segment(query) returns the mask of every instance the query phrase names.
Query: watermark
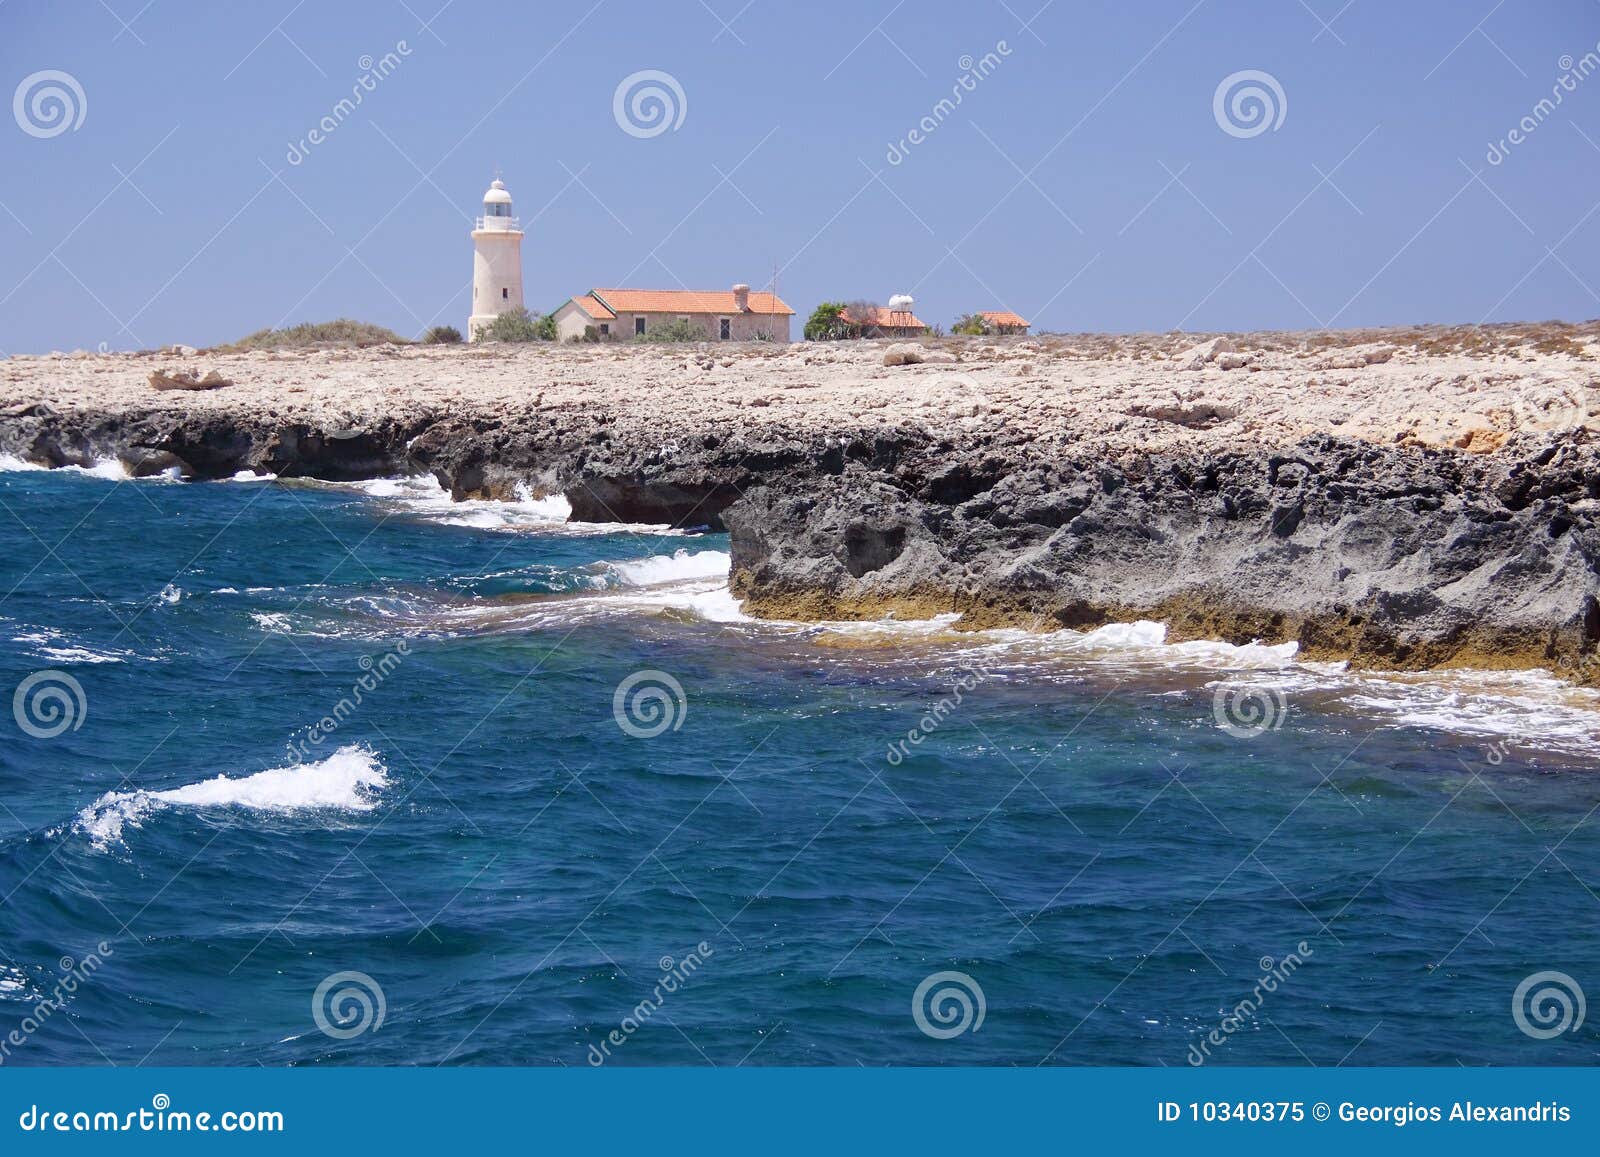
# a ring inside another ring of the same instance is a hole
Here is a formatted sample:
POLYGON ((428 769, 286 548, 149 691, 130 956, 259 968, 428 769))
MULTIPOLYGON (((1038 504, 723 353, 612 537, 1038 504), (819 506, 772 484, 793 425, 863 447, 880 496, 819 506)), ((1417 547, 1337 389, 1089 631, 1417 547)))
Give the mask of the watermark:
POLYGON ((70 729, 76 731, 80 729, 87 714, 87 700, 82 684, 68 672, 57 670, 47 670, 32 673, 19 683, 13 697, 13 716, 20 729, 29 736, 40 739, 56 738, 70 729))
POLYGON ((82 126, 87 114, 87 99, 83 87, 75 77, 64 71, 51 69, 35 72, 23 78, 14 91, 13 110, 15 122, 24 133, 39 139, 53 138, 69 130, 75 131, 82 126))
POLYGON ((952 685, 949 692, 938 700, 902 738, 897 738, 886 749, 885 757, 890 766, 900 766, 910 754, 912 749, 919 746, 948 720, 963 703, 966 695, 985 682, 998 676, 983 668, 966 668, 952 685))
POLYGON ((96 950, 76 962, 71 956, 63 956, 58 963, 61 973, 56 979, 50 992, 39 999, 20 1023, 0 1039, 0 1066, 10 1059, 13 1049, 23 1048, 55 1013, 63 1010, 78 990, 88 982, 114 952, 107 942, 103 941, 96 945, 96 950))
POLYGON ((195 1132, 262 1132, 281 1133, 285 1131, 284 1113, 274 1110, 226 1110, 222 1112, 171 1110, 171 1096, 158 1092, 152 1097, 150 1107, 123 1112, 108 1111, 56 1110, 33 1103, 18 1116, 18 1127, 25 1132, 87 1133, 110 1132, 180 1133, 195 1132))
POLYGON ((917 395, 914 405, 921 409, 932 409, 954 417, 977 417, 992 410, 992 403, 974 375, 962 373, 940 374, 931 379, 917 395))
POLYGON ((348 693, 340 698, 329 713, 313 724, 304 737, 289 743, 290 750, 302 763, 314 758, 309 745, 319 747, 334 735, 364 701, 364 696, 377 690, 385 680, 410 654, 408 641, 400 640, 392 651, 387 652, 375 660, 371 656, 363 655, 357 662, 365 673, 352 684, 348 693))
POLYGON ((1583 989, 1573 977, 1561 971, 1547 970, 1530 974, 1519 983, 1512 997, 1512 1020, 1523 1033, 1533 1039, 1546 1040, 1581 1029, 1586 1015, 1586 1001, 1583 989))
POLYGON ((1218 1024, 1205 1033, 1197 1044, 1191 1044, 1186 1059, 1191 1066, 1200 1067, 1211 1057, 1213 1050, 1226 1045, 1234 1034, 1253 1022, 1268 996, 1275 993, 1315 952, 1306 941, 1302 941, 1279 961, 1270 956, 1264 956, 1257 962, 1261 975, 1253 986, 1251 993, 1225 1012, 1218 1024))
POLYGON ((633 672, 619 683, 613 696, 612 713, 617 724, 623 732, 635 738, 654 738, 669 730, 676 731, 681 728, 687 714, 687 700, 681 683, 669 673, 652 668, 633 672))
POLYGON ((951 95, 938 100, 927 115, 923 116, 911 130, 897 141, 890 142, 886 154, 888 165, 897 166, 907 159, 911 150, 928 139, 963 102, 966 96, 976 91, 982 81, 992 74, 1013 51, 1005 39, 997 41, 993 49, 975 60, 970 54, 964 54, 958 60, 959 75, 951 87, 951 95))
POLYGON ((1288 710, 1286 697, 1279 688, 1240 680, 1231 680, 1218 684, 1213 697, 1213 716, 1217 726, 1235 738, 1252 739, 1270 730, 1278 730, 1288 710))
POLYGON ((311 1002, 313 1019, 317 1027, 326 1035, 335 1039, 346 1040, 381 1029, 386 1016, 386 997, 380 984, 368 974, 358 971, 342 971, 327 976, 315 989, 311 1002))
POLYGON ((1253 138, 1269 130, 1276 131, 1284 122, 1287 112, 1287 98, 1282 85, 1272 74, 1259 70, 1249 69, 1235 72, 1223 78, 1215 90, 1213 98, 1213 114, 1218 127, 1231 136, 1241 139, 1253 138))
POLYGON ((661 973, 650 995, 641 1000, 598 1045, 590 1043, 586 1059, 592 1067, 600 1067, 636 1033, 650 1021, 672 995, 680 991, 715 951, 706 941, 701 941, 680 959, 665 955, 657 962, 661 973))
POLYGON ((946 1040, 980 1030, 986 1016, 986 997, 977 980, 967 973, 949 970, 932 973, 918 985, 912 997, 912 1018, 919 1030, 932 1039, 946 1040))
POLYGON ((635 72, 623 78, 614 91, 612 104, 614 120, 625 133, 638 139, 649 139, 681 127, 687 115, 687 98, 681 83, 671 74, 657 69, 648 69, 635 72))
POLYGON ((1583 393, 1584 386, 1571 383, 1558 383, 1552 388, 1550 384, 1536 383, 1521 388, 1512 401, 1511 408, 1516 429, 1538 432, 1567 432, 1586 425, 1589 414, 1589 404, 1583 393))
POLYGON ((1595 47, 1576 60, 1569 54, 1562 55, 1557 62, 1560 73, 1551 87, 1551 96, 1542 98, 1500 139, 1489 143, 1485 158, 1490 165, 1498 166, 1509 156, 1511 151, 1526 140, 1548 119, 1563 102, 1566 95, 1574 93, 1582 82, 1595 72, 1600 70, 1600 42, 1595 47))
POLYGON ((348 119, 363 102, 367 95, 375 91, 380 83, 398 69, 403 59, 410 56, 413 51, 405 39, 396 41, 394 49, 375 60, 370 54, 363 54, 357 62, 360 73, 351 88, 351 95, 336 102, 328 114, 323 116, 305 136, 289 144, 285 159, 292 166, 297 166, 307 159, 312 149, 324 142, 348 119))

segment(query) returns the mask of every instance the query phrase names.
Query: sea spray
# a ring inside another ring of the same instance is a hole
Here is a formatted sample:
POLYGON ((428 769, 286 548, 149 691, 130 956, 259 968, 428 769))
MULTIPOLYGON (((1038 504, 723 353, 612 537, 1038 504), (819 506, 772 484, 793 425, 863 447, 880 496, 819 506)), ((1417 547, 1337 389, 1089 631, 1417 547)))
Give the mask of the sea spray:
POLYGON ((386 767, 374 752, 362 745, 343 745, 322 761, 276 768, 237 778, 222 775, 166 791, 107 792, 79 813, 74 830, 87 835, 98 852, 123 842, 124 828, 137 827, 154 812, 180 807, 203 809, 237 807, 255 811, 288 813, 321 809, 364 812, 376 806, 376 796, 388 783, 386 767))

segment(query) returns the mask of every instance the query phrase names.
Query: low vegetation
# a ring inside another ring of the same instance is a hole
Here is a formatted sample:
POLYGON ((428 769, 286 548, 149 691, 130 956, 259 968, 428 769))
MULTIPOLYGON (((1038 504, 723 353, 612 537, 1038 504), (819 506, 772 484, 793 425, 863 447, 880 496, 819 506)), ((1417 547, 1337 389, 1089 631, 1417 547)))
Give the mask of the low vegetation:
POLYGON ((475 338, 480 341, 523 343, 541 341, 554 341, 557 336, 556 322, 552 315, 535 316, 522 306, 498 314, 490 324, 478 327, 475 338))
POLYGON ((664 325, 652 327, 646 333, 634 340, 652 343, 706 342, 709 338, 705 331, 691 322, 680 318, 664 325))
POLYGON ((271 350, 374 346, 388 343, 399 345, 409 344, 406 340, 387 328, 349 319, 337 319, 333 321, 318 323, 305 323, 281 329, 262 329, 220 349, 232 352, 255 350, 271 350))
POLYGON ((420 340, 421 344, 429 345, 444 344, 457 344, 463 341, 463 337, 460 331, 451 325, 440 325, 432 327, 425 332, 420 340))
POLYGON ((825 341, 840 340, 858 335, 859 330, 845 319, 846 302, 823 302, 816 307, 804 327, 803 336, 807 341, 825 341))

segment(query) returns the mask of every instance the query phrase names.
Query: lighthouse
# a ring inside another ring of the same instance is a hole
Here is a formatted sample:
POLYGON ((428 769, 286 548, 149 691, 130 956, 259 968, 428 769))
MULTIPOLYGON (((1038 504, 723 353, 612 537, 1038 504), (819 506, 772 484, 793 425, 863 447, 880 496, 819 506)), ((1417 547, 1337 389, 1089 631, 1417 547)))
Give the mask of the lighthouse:
POLYGON ((496 177, 483 197, 483 216, 477 218, 471 235, 474 243, 474 267, 472 308, 468 323, 468 341, 476 340, 480 328, 488 325, 502 312, 523 307, 521 248, 523 235, 517 218, 512 215, 511 197, 502 181, 496 177))

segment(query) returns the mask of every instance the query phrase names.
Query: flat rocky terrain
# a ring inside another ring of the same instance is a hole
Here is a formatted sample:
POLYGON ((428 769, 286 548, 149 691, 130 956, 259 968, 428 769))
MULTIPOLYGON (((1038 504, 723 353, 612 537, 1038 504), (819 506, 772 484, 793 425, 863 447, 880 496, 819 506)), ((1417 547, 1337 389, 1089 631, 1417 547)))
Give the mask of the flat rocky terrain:
POLYGON ((1305 654, 1380 666, 1548 667, 1586 684, 1598 681, 1600 551, 1600 323, 1327 332, 931 339, 915 344, 920 364, 885 365, 891 344, 483 346, 19 356, 0 361, 0 452, 54 466, 120 458, 132 472, 221 478, 242 470, 345 479, 431 471, 461 499, 564 492, 577 518, 712 526, 732 532, 735 589, 755 614, 839 618, 960 610, 967 625, 1085 626, 1138 616, 1166 620, 1173 636, 1299 642, 1305 654), (169 387, 223 380, 215 389, 153 388, 152 375, 169 387))

